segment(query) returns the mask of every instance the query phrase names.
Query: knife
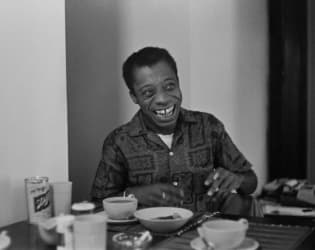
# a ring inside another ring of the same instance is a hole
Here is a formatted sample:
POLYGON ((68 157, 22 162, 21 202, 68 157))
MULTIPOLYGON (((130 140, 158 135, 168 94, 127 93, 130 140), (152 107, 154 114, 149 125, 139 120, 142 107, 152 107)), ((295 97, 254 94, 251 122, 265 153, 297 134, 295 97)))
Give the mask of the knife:
POLYGON ((182 228, 174 234, 174 235, 178 237, 185 233, 186 232, 195 228, 200 225, 204 222, 213 217, 218 215, 221 212, 217 211, 216 212, 210 213, 211 214, 207 213, 202 215, 195 220, 187 224, 182 228))

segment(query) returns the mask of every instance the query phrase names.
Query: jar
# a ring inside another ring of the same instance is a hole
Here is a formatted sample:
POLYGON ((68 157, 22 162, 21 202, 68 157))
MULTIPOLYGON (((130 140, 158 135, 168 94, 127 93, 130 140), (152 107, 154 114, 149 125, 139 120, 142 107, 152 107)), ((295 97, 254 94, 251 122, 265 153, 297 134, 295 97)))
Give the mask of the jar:
POLYGON ((95 205, 95 204, 90 202, 84 201, 85 202, 75 203, 73 204, 71 208, 73 216, 74 215, 81 215, 92 214, 94 213, 95 205))
POLYGON ((52 215, 52 209, 50 197, 50 186, 48 181, 48 177, 35 176, 33 177, 29 177, 24 180, 25 184, 26 198, 27 203, 28 219, 29 223, 34 224, 38 224, 41 220, 50 218, 52 215))

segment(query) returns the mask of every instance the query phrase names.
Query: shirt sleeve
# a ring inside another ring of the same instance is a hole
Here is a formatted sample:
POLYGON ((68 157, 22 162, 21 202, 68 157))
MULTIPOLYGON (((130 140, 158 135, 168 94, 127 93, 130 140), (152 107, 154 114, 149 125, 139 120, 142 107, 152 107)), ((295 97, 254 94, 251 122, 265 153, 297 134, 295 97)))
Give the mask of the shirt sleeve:
POLYGON ((119 148, 115 143, 114 138, 114 134, 108 136, 104 142, 102 152, 102 157, 99 163, 94 180, 92 187, 91 193, 92 201, 97 203, 102 201, 104 198, 118 195, 124 191, 126 187, 127 179, 127 173, 123 156, 119 148))
POLYGON ((236 173, 242 173, 247 171, 251 169, 252 167, 251 163, 247 161, 247 160, 244 156, 239 150, 233 142, 231 138, 225 129, 223 124, 219 123, 219 125, 215 134, 217 135, 215 147, 215 167, 223 167, 236 173))

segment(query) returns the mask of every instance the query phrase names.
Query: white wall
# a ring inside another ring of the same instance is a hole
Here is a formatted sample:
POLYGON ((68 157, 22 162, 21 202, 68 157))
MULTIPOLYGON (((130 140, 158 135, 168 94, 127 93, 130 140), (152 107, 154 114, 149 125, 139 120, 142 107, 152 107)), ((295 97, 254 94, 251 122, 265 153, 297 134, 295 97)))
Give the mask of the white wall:
POLYGON ((39 175, 48 176, 52 181, 68 179, 68 172, 66 108, 65 28, 65 17, 64 0, 31 0, 15 1, 9 0, 0 2, 0 113, 1 117, 0 134, 0 226, 27 219, 24 185, 24 177, 39 175))
POLYGON ((232 138, 253 165, 259 177, 259 185, 264 184, 266 172, 266 124, 267 52, 267 19, 266 0, 106 0, 86 0, 82 1, 70 0, 67 2, 67 37, 70 128, 70 177, 75 183, 74 197, 78 200, 87 199, 101 153, 103 139, 115 127, 129 120, 138 108, 131 101, 121 75, 121 67, 123 62, 130 53, 148 45, 166 47, 177 60, 180 80, 184 98, 184 107, 212 112, 224 122, 232 138))
MULTIPOLYGON (((184 97, 183 102, 184 106, 189 106, 190 102, 190 77, 191 71, 190 67, 191 63, 190 60, 191 52, 190 48, 191 44, 190 13, 190 1, 174 0, 169 1, 165 0, 133 1, 123 0, 116 6, 116 10, 119 16, 119 37, 121 37, 118 41, 120 53, 117 67, 120 69, 124 61, 131 53, 145 46, 154 46, 165 47, 174 57, 178 65, 180 82, 184 97)), ((124 94, 120 97, 120 122, 126 121, 126 117, 130 117, 138 107, 132 103, 122 78, 120 78, 120 92, 124 94)))
POLYGON ((266 1, 256 0, 200 0, 198 5, 191 1, 190 23, 191 53, 190 104, 192 108, 211 112, 222 120, 235 143, 253 165, 254 169, 259 177, 259 191, 266 180, 267 160, 266 150, 267 130, 267 78, 268 66, 267 11, 266 1))

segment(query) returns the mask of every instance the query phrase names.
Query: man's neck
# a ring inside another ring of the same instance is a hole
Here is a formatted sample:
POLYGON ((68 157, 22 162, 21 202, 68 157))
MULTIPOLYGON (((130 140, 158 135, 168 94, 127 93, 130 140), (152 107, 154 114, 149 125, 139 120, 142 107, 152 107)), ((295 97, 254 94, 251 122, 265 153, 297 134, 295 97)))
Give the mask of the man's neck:
POLYGON ((142 117, 143 117, 144 124, 147 129, 155 133, 165 135, 173 134, 175 130, 176 124, 174 126, 166 127, 159 127, 151 121, 148 119, 143 115, 142 117))

